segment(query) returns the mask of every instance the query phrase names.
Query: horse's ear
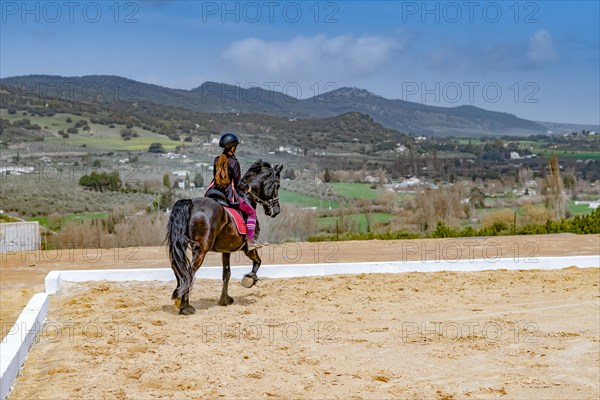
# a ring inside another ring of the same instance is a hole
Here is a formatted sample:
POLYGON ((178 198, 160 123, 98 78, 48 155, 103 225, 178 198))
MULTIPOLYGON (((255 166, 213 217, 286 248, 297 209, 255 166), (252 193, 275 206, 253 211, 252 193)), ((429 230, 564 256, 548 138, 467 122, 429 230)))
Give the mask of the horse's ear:
POLYGON ((278 175, 281 173, 283 167, 283 163, 282 165, 276 166, 275 169, 278 175))

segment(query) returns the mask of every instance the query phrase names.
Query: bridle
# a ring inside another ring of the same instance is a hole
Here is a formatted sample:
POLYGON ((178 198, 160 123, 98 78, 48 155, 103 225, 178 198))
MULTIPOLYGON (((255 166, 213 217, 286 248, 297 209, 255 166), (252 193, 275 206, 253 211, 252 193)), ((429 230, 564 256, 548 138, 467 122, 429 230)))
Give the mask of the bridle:
POLYGON ((274 206, 279 203, 279 197, 275 197, 268 200, 264 200, 259 197, 253 193, 251 192, 247 192, 247 194, 251 197, 257 202, 266 207, 269 209, 269 214, 272 214, 274 206))
MULTIPOLYGON (((269 209, 269 215, 273 214, 273 210, 274 206, 279 204, 279 198, 278 196, 270 199, 269 200, 265 200, 256 195, 252 192, 251 191, 246 193, 251 197, 257 202, 266 207, 269 209)), ((273 175, 276 172, 272 169, 273 175)))

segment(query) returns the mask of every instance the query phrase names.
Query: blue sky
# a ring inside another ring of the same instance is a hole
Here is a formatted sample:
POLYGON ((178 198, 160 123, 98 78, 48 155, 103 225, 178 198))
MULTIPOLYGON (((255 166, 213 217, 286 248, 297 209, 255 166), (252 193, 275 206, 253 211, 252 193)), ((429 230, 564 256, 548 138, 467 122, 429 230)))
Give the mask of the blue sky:
POLYGON ((33 74, 72 76, 109 74, 174 88, 190 89, 208 81, 272 88, 303 98, 344 86, 360 87, 385 97, 442 106, 473 105, 492 110, 508 112, 532 120, 594 124, 600 124, 600 10, 598 1, 449 1, 368 1, 257 1, 229 2, 215 1, 61 2, 3 0, 0 4, 0 77, 33 74))

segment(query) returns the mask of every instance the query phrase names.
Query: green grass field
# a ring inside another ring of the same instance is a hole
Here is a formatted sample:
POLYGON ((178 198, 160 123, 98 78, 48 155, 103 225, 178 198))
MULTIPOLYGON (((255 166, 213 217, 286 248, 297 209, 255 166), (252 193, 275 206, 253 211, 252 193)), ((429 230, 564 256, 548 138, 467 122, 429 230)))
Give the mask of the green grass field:
POLYGON ((577 205, 576 206, 575 201, 568 201, 566 204, 566 208, 571 214, 572 215, 584 215, 589 214, 594 210, 591 208, 586 204, 581 204, 577 205))
MULTIPOLYGON (((99 213, 94 213, 76 214, 64 215, 62 216, 60 225, 63 226, 70 222, 91 219, 103 219, 108 218, 108 212, 101 212, 99 213)), ((33 217, 28 219, 31 221, 37 221, 43 226, 47 228, 54 228, 49 226, 49 217, 45 217, 33 217)))
POLYGON ((134 151, 142 151, 147 150, 152 143, 161 143, 167 151, 175 149, 179 142, 175 142, 161 135, 158 137, 148 137, 144 136, 125 141, 118 137, 108 137, 104 136, 92 137, 88 137, 75 135, 72 135, 67 139, 59 137, 46 138, 45 142, 53 144, 65 144, 75 146, 84 146, 90 148, 105 150, 134 151))
MULTIPOLYGON (((531 151, 539 156, 548 157, 555 155, 559 158, 590 160, 600 160, 600 152, 588 150, 574 150, 548 149, 546 146, 553 143, 549 141, 515 140, 514 142, 526 148, 531 148, 531 151)), ((474 145, 479 145, 485 143, 486 139, 468 138, 460 138, 456 140, 461 144, 467 144, 470 142, 474 145)))
MULTIPOLYGON (((365 214, 351 214, 344 217, 350 219, 356 226, 357 231, 361 233, 367 233, 367 220, 365 214)), ((378 223, 389 223, 392 218, 392 214, 386 213, 370 213, 371 221, 371 225, 378 223)), ((336 225, 336 221, 341 217, 333 216, 331 217, 323 217, 319 218, 319 223, 322 228, 328 228, 334 230, 336 225)))
POLYGON ((316 207, 322 209, 327 209, 331 206, 332 209, 340 207, 338 202, 320 198, 315 196, 311 196, 303 194, 287 191, 282 189, 279 193, 280 202, 284 205, 285 203, 297 205, 303 207, 316 207))
POLYGON ((54 136, 46 136, 44 140, 48 143, 53 144, 62 144, 74 146, 84 146, 88 148, 107 150, 134 151, 142 151, 147 150, 151 143, 161 143, 167 151, 174 150, 177 145, 182 143, 174 141, 163 135, 136 127, 134 130, 141 136, 126 141, 121 138, 120 133, 121 129, 125 128, 125 125, 116 124, 114 128, 110 128, 106 125, 91 123, 89 117, 63 113, 58 113, 51 117, 42 117, 34 115, 29 115, 23 116, 21 110, 15 114, 8 114, 7 109, 0 109, 0 117, 7 119, 12 123, 16 120, 29 119, 32 124, 37 124, 44 129, 52 132, 54 136), (70 134, 68 138, 64 138, 58 134, 59 129, 65 131, 70 127, 73 127, 76 122, 83 119, 87 120, 90 127, 90 131, 85 131, 79 127, 77 134, 70 134), (67 118, 71 118, 71 123, 66 122, 67 118))
POLYGON ((544 157, 548 157, 554 155, 560 158, 574 159, 589 160, 600 160, 600 152, 589 151, 561 150, 542 150, 540 149, 537 154, 544 157))
POLYGON ((338 195, 345 197, 357 199, 375 199, 381 194, 381 190, 371 189, 370 184, 362 183, 330 183, 330 184, 338 195))
POLYGON ((485 142, 485 140, 484 139, 472 138, 458 138, 457 141, 460 144, 467 145, 470 143, 473 145, 479 145, 485 142))

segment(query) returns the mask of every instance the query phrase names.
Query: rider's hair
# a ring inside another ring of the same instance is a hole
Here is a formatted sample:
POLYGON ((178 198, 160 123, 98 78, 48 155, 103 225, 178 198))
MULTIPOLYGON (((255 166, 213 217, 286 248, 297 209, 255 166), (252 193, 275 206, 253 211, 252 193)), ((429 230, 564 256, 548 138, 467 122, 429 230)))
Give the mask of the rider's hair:
POLYGON ((228 168, 228 159, 224 151, 224 153, 220 155, 218 159, 216 165, 215 182, 218 188, 224 189, 230 184, 230 180, 228 168))

